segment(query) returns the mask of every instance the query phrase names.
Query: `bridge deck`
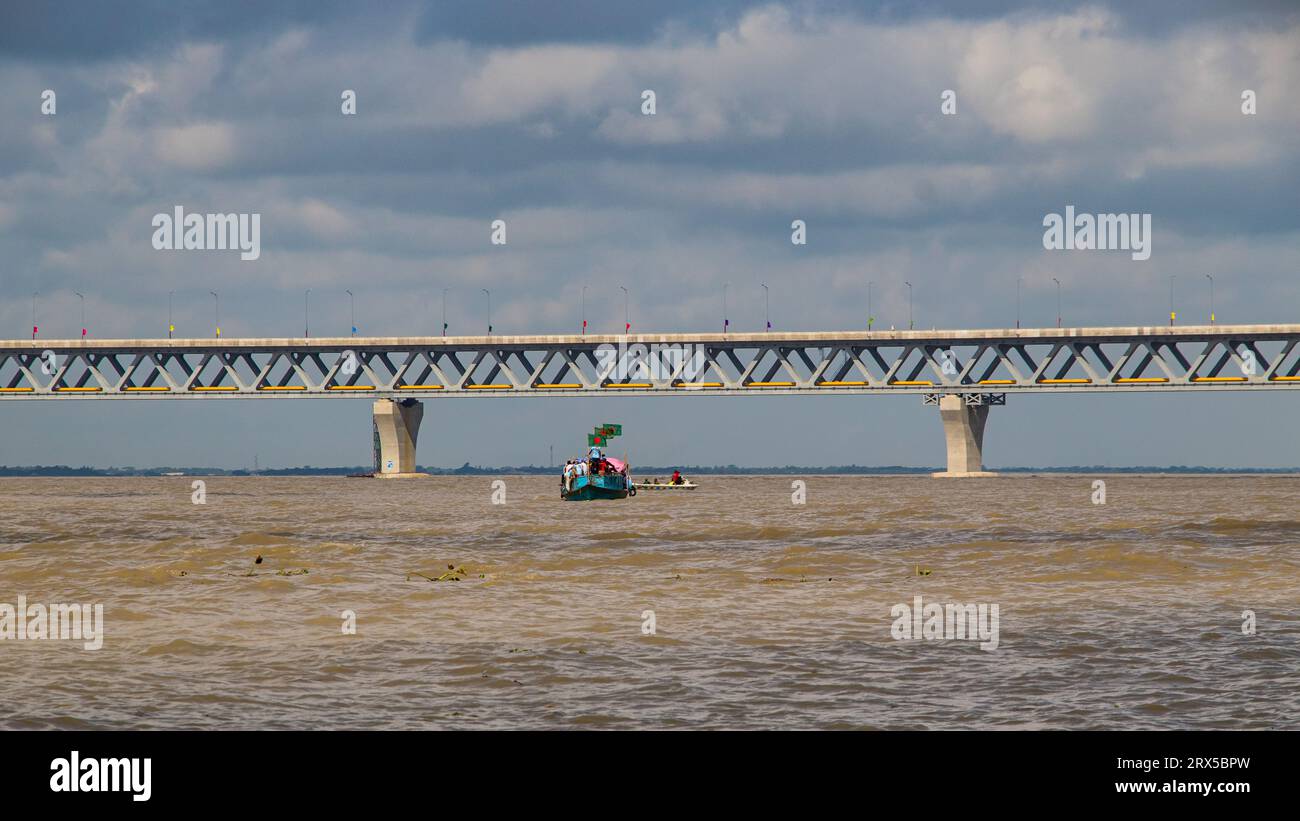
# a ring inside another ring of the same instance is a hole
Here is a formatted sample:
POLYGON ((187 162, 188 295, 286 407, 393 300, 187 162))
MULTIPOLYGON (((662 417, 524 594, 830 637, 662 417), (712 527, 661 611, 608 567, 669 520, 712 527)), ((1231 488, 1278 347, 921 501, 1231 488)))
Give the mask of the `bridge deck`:
POLYGON ((1149 327, 876 331, 489 336, 70 340, 0 340, 0 399, 131 398, 135 399, 282 398, 358 396, 469 396, 712 395, 1049 392, 1280 389, 1300 387, 1300 324, 1149 327))
POLYGON ((932 330, 783 331, 740 333, 659 333, 588 335, 520 335, 401 337, 290 337, 242 338, 34 339, 0 340, 0 353, 52 349, 231 349, 396 347, 443 347, 593 345, 626 343, 764 345, 818 345, 855 342, 878 344, 887 342, 926 343, 997 341, 1037 341, 1041 342, 1090 340, 1123 341, 1133 339, 1199 340, 1217 338, 1271 338, 1300 336, 1300 324, 1242 325, 1220 325, 1207 326, 1161 326, 932 330))

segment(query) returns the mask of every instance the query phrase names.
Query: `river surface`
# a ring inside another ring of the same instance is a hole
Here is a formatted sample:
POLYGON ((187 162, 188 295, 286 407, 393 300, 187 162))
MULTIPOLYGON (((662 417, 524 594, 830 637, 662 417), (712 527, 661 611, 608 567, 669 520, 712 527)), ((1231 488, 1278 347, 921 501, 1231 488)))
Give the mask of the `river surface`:
POLYGON ((329 728, 1300 728, 1300 476, 1021 476, 943 481, 921 476, 808 476, 802 505, 793 477, 697 477, 698 491, 649 493, 616 502, 562 503, 555 478, 509 476, 383 480, 246 477, 206 477, 205 504, 195 504, 191 478, 0 478, 0 602, 103 604, 104 636, 100 650, 73 640, 0 638, 0 728, 176 729, 329 728), (913 604, 998 605, 997 648, 971 639, 897 639, 896 606, 913 604))

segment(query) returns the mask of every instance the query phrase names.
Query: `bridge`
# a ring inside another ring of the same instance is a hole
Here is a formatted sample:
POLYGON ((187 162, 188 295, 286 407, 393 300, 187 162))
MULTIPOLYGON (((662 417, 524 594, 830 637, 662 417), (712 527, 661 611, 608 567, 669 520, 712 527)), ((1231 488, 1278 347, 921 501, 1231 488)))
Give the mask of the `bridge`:
POLYGON ((1151 327, 680 334, 84 340, 0 340, 0 401, 215 399, 372 397, 383 475, 411 474, 424 397, 862 394, 914 393, 939 408, 949 449, 946 476, 982 476, 982 439, 989 406, 1004 404, 1009 394, 1150 391, 1281 390, 1300 387, 1300 324, 1151 327))

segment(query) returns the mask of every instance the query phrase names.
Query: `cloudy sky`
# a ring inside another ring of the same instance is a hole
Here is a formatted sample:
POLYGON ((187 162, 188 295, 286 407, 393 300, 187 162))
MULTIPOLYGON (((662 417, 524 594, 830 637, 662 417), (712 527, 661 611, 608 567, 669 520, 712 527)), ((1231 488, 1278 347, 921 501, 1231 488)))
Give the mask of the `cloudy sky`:
MULTIPOLYGON (((733 329, 762 329, 765 282, 775 328, 840 330, 864 327, 869 280, 879 327, 907 323, 907 280, 913 283, 917 327, 970 328, 1014 325, 1016 281, 1023 280, 1023 325, 1054 325, 1059 277, 1066 325, 1165 324, 1172 275, 1180 320, 1204 321, 1212 273, 1219 322, 1300 322, 1300 16, 1289 3, 1024 4, 1007 2, 547 3, 544 14, 523 0, 373 7, 349 2, 6 3, 0 21, 0 333, 29 336, 34 292, 43 337, 78 336, 80 290, 94 338, 165 336, 169 290, 179 336, 212 334, 212 290, 220 291, 223 336, 301 335, 304 290, 311 288, 313 332, 347 334, 349 288, 362 335, 437 333, 444 287, 451 334, 483 331, 489 287, 498 333, 576 331, 584 283, 592 331, 621 331, 625 285, 634 331, 716 330, 726 282, 733 329), (180 205, 188 211, 261 213, 261 259, 241 262, 238 253, 155 251, 151 218, 180 205), (1044 250, 1042 217, 1073 204, 1080 211, 1152 214, 1152 256, 1044 250), (508 245, 492 246, 489 225, 506 220, 508 245), (807 222, 807 245, 790 243, 793 219, 807 222), (341 113, 343 90, 356 91, 356 116, 341 113), (56 114, 41 114, 43 90, 56 92, 56 114), (642 91, 656 92, 656 114, 642 115, 642 91), (956 114, 941 113, 943 91, 955 91, 956 114), (1242 114, 1245 89, 1255 92, 1256 114, 1242 114)), ((915 397, 431 401, 427 404, 419 461, 433 465, 538 463, 577 448, 593 423, 623 422, 626 445, 640 463, 940 465, 944 454, 937 413, 915 397)), ((368 464, 370 412, 365 400, 308 402, 5 402, 0 464, 223 465, 368 464)), ((1299 393, 1013 398, 990 417, 985 462, 994 465, 1151 464, 1300 465, 1299 393)))

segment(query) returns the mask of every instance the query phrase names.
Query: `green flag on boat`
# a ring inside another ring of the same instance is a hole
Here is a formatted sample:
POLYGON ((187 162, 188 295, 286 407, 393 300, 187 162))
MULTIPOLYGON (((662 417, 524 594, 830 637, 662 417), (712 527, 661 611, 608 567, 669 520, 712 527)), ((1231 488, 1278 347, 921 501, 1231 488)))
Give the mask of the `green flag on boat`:
POLYGON ((619 424, 602 424, 594 429, 594 433, 588 435, 588 446, 604 446, 608 445, 608 440, 614 437, 622 435, 622 426, 619 424))

